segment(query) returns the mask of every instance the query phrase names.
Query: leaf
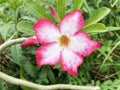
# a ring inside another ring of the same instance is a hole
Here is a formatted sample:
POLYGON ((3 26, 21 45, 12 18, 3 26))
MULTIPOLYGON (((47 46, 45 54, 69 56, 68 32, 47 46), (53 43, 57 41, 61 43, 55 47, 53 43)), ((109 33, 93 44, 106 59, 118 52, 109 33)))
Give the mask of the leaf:
POLYGON ((106 16, 110 11, 110 9, 105 7, 103 7, 99 9, 95 11, 95 12, 86 22, 85 26, 86 26, 97 23, 98 22, 106 16))
POLYGON ((51 20, 53 19, 45 12, 45 11, 40 5, 35 2, 31 0, 26 0, 24 3, 24 5, 25 9, 38 18, 39 18, 43 17, 48 19, 51 20))
POLYGON ((34 31, 32 25, 33 27, 33 23, 28 21, 20 21, 17 25, 18 32, 19 31, 23 33, 28 36, 30 36, 34 35, 34 31))
POLYGON ((13 45, 11 48, 11 55, 13 59, 11 59, 13 62, 19 65, 20 65, 20 63, 22 59, 22 49, 20 45, 18 43, 17 45, 13 45))
POLYGON ((106 31, 106 29, 104 25, 105 24, 97 23, 95 24, 93 24, 88 26, 83 29, 83 31, 86 31, 88 33, 100 33, 106 31))
POLYGON ((98 6, 99 8, 99 4, 103 1, 101 0, 94 0, 94 2, 97 8, 98 6))
POLYGON ((7 14, 0 13, 0 18, 6 18, 10 19, 10 16, 6 15, 7 14))
POLYGON ((112 31, 120 30, 120 27, 106 27, 107 30, 112 31))
POLYGON ((120 27, 106 27, 106 29, 104 30, 98 30, 100 31, 94 30, 93 32, 91 31, 90 33, 98 34, 99 33, 103 33, 107 32, 116 31, 120 30, 120 27))
POLYGON ((63 0, 57 0, 57 9, 58 15, 60 16, 61 20, 65 14, 65 1, 63 0))
POLYGON ((84 1, 85 0, 74 0, 74 10, 80 9, 84 1))
POLYGON ((4 86, 5 81, 4 83, 4 81, 0 79, 0 90, 6 90, 4 86))
POLYGON ((10 22, 6 24, 0 28, 0 33, 3 39, 6 40, 7 38, 8 33, 10 29, 10 28, 14 25, 10 23, 12 22, 10 22))
POLYGON ((83 2, 84 8, 83 8, 87 13, 88 11, 89 16, 91 16, 91 12, 89 6, 88 7, 88 2, 85 0, 84 0, 84 4, 83 2))
POLYGON ((34 23, 38 20, 36 18, 31 16, 32 17, 28 16, 24 16, 20 18, 22 19, 33 22, 34 23))
POLYGON ((35 77, 35 71, 36 71, 34 67, 30 61, 30 59, 29 61, 26 57, 22 56, 23 65, 22 63, 22 65, 25 70, 27 73, 28 74, 32 77, 35 77))
POLYGON ((54 83, 55 82, 55 78, 54 74, 50 68, 49 67, 48 73, 48 77, 51 83, 54 83))
POLYGON ((39 84, 49 84, 49 81, 47 76, 48 70, 47 66, 44 66, 41 71, 39 77, 37 81, 39 84))

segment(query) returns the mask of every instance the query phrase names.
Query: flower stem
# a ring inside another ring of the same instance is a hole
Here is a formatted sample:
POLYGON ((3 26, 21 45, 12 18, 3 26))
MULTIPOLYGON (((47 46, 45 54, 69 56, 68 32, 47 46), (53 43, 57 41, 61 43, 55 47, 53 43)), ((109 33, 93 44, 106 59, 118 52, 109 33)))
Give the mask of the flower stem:
MULTIPOLYGON (((65 89, 80 90, 99 90, 101 89, 97 86, 93 87, 95 86, 81 86, 75 85, 63 84, 49 85, 42 85, 30 82, 25 80, 19 79, 16 78, 8 75, 0 71, 0 79, 2 79, 6 81, 7 82, 17 85, 22 85, 27 87, 36 89, 40 90, 40 89, 44 90, 48 90, 61 89, 65 89)), ((0 55, 2 51, 8 47, 12 45, 20 43, 26 40, 26 38, 18 38, 20 39, 9 40, 4 43, 1 45, 0 46, 0 55)))

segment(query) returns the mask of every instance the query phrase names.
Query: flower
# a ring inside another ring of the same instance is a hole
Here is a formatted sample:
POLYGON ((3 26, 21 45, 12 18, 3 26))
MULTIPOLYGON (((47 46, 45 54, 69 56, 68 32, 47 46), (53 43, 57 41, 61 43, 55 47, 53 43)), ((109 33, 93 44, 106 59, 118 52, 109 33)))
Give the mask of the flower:
POLYGON ((59 63, 60 61, 63 72, 64 71, 67 71, 70 75, 75 76, 78 74, 77 68, 81 65, 83 61, 83 57, 86 56, 90 55, 92 52, 100 47, 100 43, 98 41, 92 40, 88 34, 84 32, 80 32, 79 30, 81 30, 83 28, 84 24, 84 20, 82 14, 83 13, 79 10, 76 10, 76 11, 69 13, 62 19, 58 26, 55 25, 55 24, 48 20, 44 18, 39 19, 34 25, 33 27, 35 31, 35 36, 29 38, 24 42, 20 45, 22 46, 33 45, 39 42, 39 43, 43 45, 39 47, 36 51, 36 61, 38 66, 47 65, 55 65, 59 63), (33 39, 34 37, 34 41, 33 39))

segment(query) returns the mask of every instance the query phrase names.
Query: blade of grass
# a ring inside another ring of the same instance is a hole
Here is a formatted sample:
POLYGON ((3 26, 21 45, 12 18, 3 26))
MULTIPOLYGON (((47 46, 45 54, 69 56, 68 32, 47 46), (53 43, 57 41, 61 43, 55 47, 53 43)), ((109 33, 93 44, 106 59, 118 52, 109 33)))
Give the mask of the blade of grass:
POLYGON ((61 20, 65 14, 65 0, 57 0, 57 9, 58 15, 60 16, 61 20))
POLYGON ((119 40, 116 44, 107 55, 103 61, 102 65, 101 65, 99 70, 98 71, 97 76, 96 74, 96 78, 102 69, 105 63, 109 58, 110 55, 113 51, 120 43, 120 42, 119 40))
POLYGON ((74 0, 74 10, 80 9, 84 1, 85 0, 74 0))
POLYGON ((87 0, 84 0, 84 3, 83 4, 86 9, 88 12, 89 16, 91 16, 91 13, 88 5, 86 1, 87 0))

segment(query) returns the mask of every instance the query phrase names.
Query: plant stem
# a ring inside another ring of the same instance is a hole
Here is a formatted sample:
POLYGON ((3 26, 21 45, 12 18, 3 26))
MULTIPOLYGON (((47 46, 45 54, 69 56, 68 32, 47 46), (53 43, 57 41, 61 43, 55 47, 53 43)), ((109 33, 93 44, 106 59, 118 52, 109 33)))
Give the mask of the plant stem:
MULTIPOLYGON (((75 85, 63 84, 49 85, 41 85, 34 83, 24 80, 15 78, 4 73, 0 71, 0 79, 2 79, 6 81, 7 82, 17 85, 21 85, 32 88, 40 90, 40 89, 44 90, 48 90, 61 89, 65 89, 80 90, 99 90, 101 89, 97 86, 93 87, 95 86, 81 86, 75 85)), ((9 40, 1 45, 0 46, 0 55, 2 51, 8 47, 12 45, 20 43, 26 40, 26 38, 18 38, 20 39, 9 40)))
POLYGON ((66 89, 79 90, 100 90, 100 88, 96 86, 97 87, 91 86, 81 86, 73 85, 63 84, 49 85, 41 85, 37 84, 24 80, 15 78, 5 74, 0 71, 0 78, 8 82, 13 84, 26 86, 32 88, 40 90, 40 89, 44 90, 48 90, 61 89, 66 89))
POLYGON ((0 46, 0 53, 5 49, 10 46, 16 44, 20 43, 26 40, 26 38, 18 38, 20 39, 9 40, 1 45, 0 46))

